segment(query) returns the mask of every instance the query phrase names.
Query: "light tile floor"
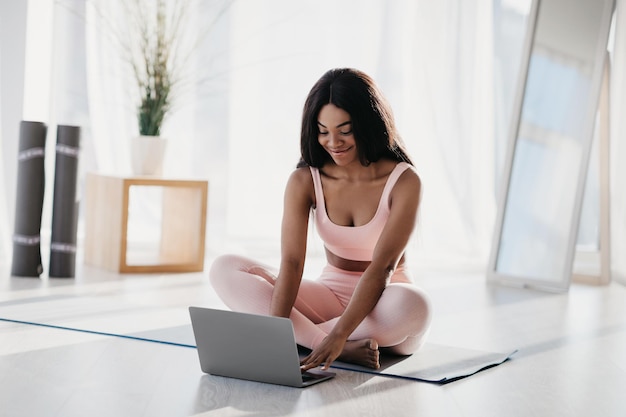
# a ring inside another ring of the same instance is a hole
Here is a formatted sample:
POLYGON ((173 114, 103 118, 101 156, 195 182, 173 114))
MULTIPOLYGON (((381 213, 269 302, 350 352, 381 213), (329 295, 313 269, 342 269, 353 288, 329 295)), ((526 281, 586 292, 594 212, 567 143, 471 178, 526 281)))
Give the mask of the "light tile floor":
MULTIPOLYGON (((254 416, 542 416, 625 416, 626 408, 626 287, 616 283, 603 287, 573 285, 568 293, 558 294, 486 285, 483 274, 416 271, 416 281, 431 295, 435 319, 428 339, 433 343, 492 351, 520 350, 511 361, 471 377, 442 386, 339 370, 334 380, 303 390, 202 375, 194 349, 0 321, 0 416, 254 416)), ((139 333, 188 323, 187 306, 192 305, 223 307, 208 283, 206 273, 158 275, 118 275, 78 264, 76 279, 50 279, 10 278, 7 265, 0 268, 0 317, 117 333, 139 333)))

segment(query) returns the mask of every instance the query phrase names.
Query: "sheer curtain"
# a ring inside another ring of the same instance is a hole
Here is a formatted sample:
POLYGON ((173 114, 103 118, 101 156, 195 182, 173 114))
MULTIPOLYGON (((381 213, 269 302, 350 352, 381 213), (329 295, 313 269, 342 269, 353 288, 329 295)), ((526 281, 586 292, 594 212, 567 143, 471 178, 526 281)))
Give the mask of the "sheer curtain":
MULTIPOLYGON (((9 239, 7 238, 9 233, 8 226, 8 215, 7 210, 8 208, 6 204, 0 204, 0 265, 9 251, 9 239)), ((5 188, 4 172, 3 165, 4 158, 3 151, 3 146, 0 146, 0 195, 5 196, 7 195, 5 188)), ((0 116, 0 144, 3 144, 2 136, 2 119, 0 116)), ((1 68, 1 56, 2 58, 1 50, 2 46, 0 42, 0 70, 1 68)), ((2 83, 0 83, 0 97, 2 97, 2 83)), ((2 102, 0 99, 0 114, 2 114, 2 102)))
MULTIPOLYGON (((264 249, 276 255, 278 249, 283 187, 298 158, 300 114, 305 97, 313 83, 329 68, 344 66, 358 67, 375 78, 391 102, 400 129, 425 184, 419 229, 411 248, 421 264, 440 265, 458 261, 482 267, 488 254, 495 208, 494 183, 493 85, 492 60, 492 1, 462 1, 395 0, 335 1, 237 0, 199 44, 190 75, 197 87, 185 92, 180 105, 164 127, 163 135, 169 139, 165 175, 202 177, 210 180, 208 247, 210 251, 258 251, 264 249)), ((118 2, 91 0, 81 9, 80 1, 59 1, 81 11, 85 17, 85 59, 89 138, 86 147, 98 172, 121 173, 129 171, 129 138, 135 134, 132 84, 113 38, 110 25, 121 20, 123 9, 118 2)), ((200 34, 223 3, 207 0, 194 3, 195 13, 188 30, 200 34)))
MULTIPOLYGON (((0 204, 0 265, 2 263, 9 252, 9 241, 8 237, 9 233, 7 204, 0 204)), ((4 158, 2 145, 0 148, 0 195, 5 196, 7 195, 5 188, 4 172, 3 165, 4 158)), ((0 144, 2 144, 2 118, 0 118, 0 144)), ((2 111, 2 104, 0 100, 0 115, 2 111)), ((0 98, 2 95, 1 83, 0 83, 0 98)), ((0 43, 0 59, 1 57, 1 45, 0 43)))
POLYGON ((413 48, 413 62, 417 81, 405 100, 404 116, 410 121, 409 132, 417 139, 412 147, 417 149, 416 164, 423 173, 424 192, 419 253, 439 266, 457 261, 470 262, 482 268, 488 255, 495 205, 493 185, 494 169, 493 98, 493 77, 492 2, 480 1, 472 2, 420 2, 416 14, 416 42, 413 48), (417 105, 416 115, 410 106, 413 102, 417 105))
POLYGON ((472 262, 477 266, 483 266, 488 253, 495 207, 493 184, 494 170, 492 85, 492 4, 488 1, 375 1, 344 2, 322 1, 293 3, 277 0, 269 2, 238 2, 233 11, 233 59, 235 70, 230 76, 228 198, 228 233, 246 241, 273 242, 277 245, 284 181, 297 160, 300 113, 308 89, 330 67, 349 66, 360 68, 374 77, 391 102, 400 130, 415 161, 424 185, 420 224, 412 249, 420 264, 448 265, 453 261, 472 262))
MULTIPOLYGON (((162 133, 169 139, 165 175, 208 178, 209 182, 208 252, 265 250, 268 256, 277 256, 284 183, 297 160, 300 114, 305 97, 313 83, 330 67, 356 66, 374 77, 392 104, 397 122, 422 178, 424 190, 419 228, 410 250, 416 265, 439 267, 452 265, 483 268, 487 260, 495 212, 495 201, 504 150, 521 37, 530 0, 342 0, 263 0, 236 0, 208 33, 202 34, 227 0, 196 0, 188 30, 202 37, 189 64, 189 84, 162 133)), ((37 31, 39 42, 27 42, 24 98, 17 87, 0 81, 1 110, 0 191, 5 200, 0 209, 0 262, 9 259, 16 169, 17 129, 6 124, 15 109, 5 103, 24 103, 24 117, 54 123, 79 124, 83 129, 80 188, 87 168, 106 173, 129 173, 129 138, 136 133, 132 83, 112 39, 110 23, 122 20, 122 2, 106 0, 28 0, 28 26, 37 31), (44 15, 44 25, 33 17, 32 10, 44 15)), ((626 261, 617 255, 626 251, 626 202, 622 159, 626 158, 623 118, 626 96, 626 0, 618 0, 611 86, 612 266, 614 276, 626 280, 626 261)), ((23 17, 13 15, 18 3, 3 1, 0 34, 0 59, 20 48, 7 23, 23 17)), ((5 59, 0 80, 16 67, 5 59)), ((42 221, 49 228, 49 195, 42 221)))
POLYGON ((13 221, 15 206, 15 175, 17 168, 17 158, 19 127, 23 102, 24 70, 24 61, 26 38, 27 3, 23 2, 13 2, 2 0, 0 4, 0 197, 0 263, 10 258, 11 244, 11 237, 13 230, 13 221))
POLYGON ((611 272, 614 279, 626 284, 626 260, 623 256, 626 252, 626 167, 623 162, 626 158, 626 122, 623 117, 626 112, 626 1, 618 0, 615 18, 615 35, 613 61, 610 83, 611 87, 610 94, 610 103, 611 107, 610 116, 611 123, 610 130, 610 150, 611 204, 610 208, 611 234, 611 272))
MULTIPOLYGON (((427 0, 291 1, 285 0, 237 0, 200 44, 194 60, 190 64, 196 87, 186 91, 177 112, 168 121, 163 133, 169 140, 165 175, 209 178, 208 250, 212 252, 262 250, 277 256, 283 187, 298 158, 300 115, 305 96, 315 81, 330 67, 355 66, 373 76, 392 104, 400 130, 423 180, 424 190, 419 229, 411 249, 419 265, 448 266, 455 261, 482 267, 487 259, 495 208, 494 165, 492 41, 492 2, 488 0, 450 0, 438 2, 427 0)), ((82 163, 105 174, 129 172, 129 138, 135 134, 134 108, 129 81, 102 15, 115 21, 123 11, 121 3, 102 0, 59 0, 54 3, 56 71, 52 79, 54 99, 50 99, 51 120, 59 121, 61 114, 84 127, 82 163), (78 88, 81 99, 67 100, 78 88), (83 68, 83 77, 69 75, 83 68)), ((195 12, 189 29, 200 34, 219 6, 215 1, 205 0, 194 3, 195 12)), ((5 185, 14 184, 16 178, 5 178, 5 185)))
MULTIPOLYGON (((493 52, 494 4, 493 0, 342 0, 263 0, 236 0, 207 35, 203 35, 189 67, 192 87, 185 91, 162 134, 169 139, 165 175, 208 178, 210 184, 207 243, 210 252, 267 250, 268 256, 277 256, 284 183, 298 159, 300 115, 306 94, 317 79, 331 67, 350 66, 364 70, 376 80, 391 103, 402 134, 423 180, 424 191, 418 231, 410 248, 415 265, 438 267, 455 265, 483 268, 488 256, 495 211, 495 188, 498 176, 497 156, 502 139, 493 132, 502 123, 501 97, 494 106, 494 80, 502 74, 494 71, 493 52)), ((55 98, 50 100, 50 119, 60 121, 61 116, 84 127, 82 165, 104 173, 130 172, 129 138, 136 133, 132 84, 113 42, 109 24, 122 18, 121 2, 106 0, 58 0, 54 3, 55 71, 52 81, 55 98)), ((194 11, 189 30, 200 35, 226 0, 203 0, 193 3, 194 11)), ((14 185, 15 177, 5 179, 5 188, 14 185)))

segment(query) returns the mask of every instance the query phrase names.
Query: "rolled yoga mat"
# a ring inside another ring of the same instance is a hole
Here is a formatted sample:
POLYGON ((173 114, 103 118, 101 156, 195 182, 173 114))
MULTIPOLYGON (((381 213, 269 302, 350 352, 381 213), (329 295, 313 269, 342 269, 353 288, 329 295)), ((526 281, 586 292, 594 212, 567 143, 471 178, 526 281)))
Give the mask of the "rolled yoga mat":
POLYGON ((45 171, 44 162, 47 127, 43 122, 29 121, 21 121, 18 150, 18 164, 14 231, 11 275, 23 277, 39 277, 43 270, 40 246, 40 235, 45 185, 45 171))
POLYGON ((57 138, 55 168, 50 254, 49 277, 55 277, 70 278, 75 276, 77 225, 79 206, 77 199, 77 184, 80 137, 80 128, 76 126, 59 125, 57 129, 57 138))

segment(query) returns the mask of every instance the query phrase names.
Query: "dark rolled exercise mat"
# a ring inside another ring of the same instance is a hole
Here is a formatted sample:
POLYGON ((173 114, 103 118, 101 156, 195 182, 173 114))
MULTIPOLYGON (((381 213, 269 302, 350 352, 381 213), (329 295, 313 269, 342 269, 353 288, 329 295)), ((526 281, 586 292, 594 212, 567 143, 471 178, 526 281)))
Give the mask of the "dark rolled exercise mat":
POLYGON ((41 257, 40 234, 44 196, 45 186, 45 171, 44 162, 47 127, 44 123, 35 121, 21 121, 19 138, 17 180, 16 197, 11 275, 21 277, 39 277, 43 270, 41 257))
POLYGON ((59 125, 57 129, 57 138, 55 168, 50 254, 49 277, 75 277, 77 225, 79 206, 77 199, 77 184, 80 137, 80 128, 76 126, 59 125))

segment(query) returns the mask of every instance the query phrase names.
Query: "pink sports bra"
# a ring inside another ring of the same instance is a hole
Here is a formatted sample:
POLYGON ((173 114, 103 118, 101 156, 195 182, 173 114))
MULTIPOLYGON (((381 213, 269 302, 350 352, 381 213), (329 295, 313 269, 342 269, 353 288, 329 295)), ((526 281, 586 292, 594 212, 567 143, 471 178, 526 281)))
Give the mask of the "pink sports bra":
POLYGON ((389 199, 390 193, 401 174, 411 166, 407 163, 400 161, 389 175, 381 196, 375 215, 367 224, 360 226, 344 226, 335 224, 328 218, 320 175, 318 168, 310 167, 314 185, 316 204, 316 209, 313 210, 315 225, 322 240, 329 251, 342 258, 357 261, 371 261, 374 249, 390 214, 389 199))

